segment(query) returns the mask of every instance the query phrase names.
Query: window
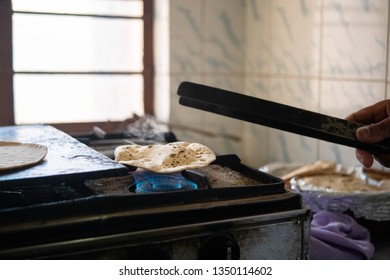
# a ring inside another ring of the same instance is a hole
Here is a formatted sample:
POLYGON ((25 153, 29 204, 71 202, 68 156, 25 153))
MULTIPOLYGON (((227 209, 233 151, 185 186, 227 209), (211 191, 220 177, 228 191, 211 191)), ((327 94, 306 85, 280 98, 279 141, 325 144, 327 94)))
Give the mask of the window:
POLYGON ((8 34, 3 34, 1 40, 12 40, 12 46, 0 47, 0 55, 6 59, 0 70, 0 86, 8 90, 0 92, 5 103, 0 105, 1 109, 6 107, 1 124, 12 121, 17 124, 38 123, 62 124, 67 123, 71 125, 61 125, 68 130, 86 129, 96 124, 120 122, 134 115, 153 114, 152 67, 153 61, 152 46, 152 0, 11 0, 7 0, 8 4, 0 4, 0 16, 7 18, 5 28, 8 34), (11 72, 13 76, 13 84, 9 82, 11 72))

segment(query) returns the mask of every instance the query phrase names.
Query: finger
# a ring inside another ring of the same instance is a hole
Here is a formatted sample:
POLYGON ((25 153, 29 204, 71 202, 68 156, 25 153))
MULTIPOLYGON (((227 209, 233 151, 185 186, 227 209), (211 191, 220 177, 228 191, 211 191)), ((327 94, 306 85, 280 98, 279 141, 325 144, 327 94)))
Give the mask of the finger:
POLYGON ((378 122, 388 117, 389 115, 389 111, 388 109, 390 102, 389 100, 384 100, 367 107, 360 110, 346 117, 347 120, 359 123, 365 124, 369 124, 378 122))
POLYGON ((386 118, 386 119, 378 123, 365 126, 358 128, 356 132, 356 137, 357 137, 359 141, 367 143, 376 143, 390 137, 390 118, 386 118))
POLYGON ((356 149, 356 157, 362 165, 366 167, 366 168, 370 168, 373 165, 374 159, 373 155, 367 152, 362 150, 356 149))

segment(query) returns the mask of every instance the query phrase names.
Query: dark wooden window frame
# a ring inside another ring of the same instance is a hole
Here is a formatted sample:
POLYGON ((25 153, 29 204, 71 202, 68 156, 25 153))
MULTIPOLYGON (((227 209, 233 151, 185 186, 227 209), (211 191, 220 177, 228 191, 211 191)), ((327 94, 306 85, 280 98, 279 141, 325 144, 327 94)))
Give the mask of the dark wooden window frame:
MULTIPOLYGON (((15 125, 13 94, 13 77, 14 73, 12 59, 12 16, 13 14, 11 0, 2 0, 0 3, 0 126, 15 125)), ((153 45, 153 0, 143 0, 144 4, 144 14, 143 18, 144 24, 144 55, 143 59, 144 65, 143 75, 144 81, 144 108, 145 114, 154 115, 154 68, 153 45)), ((70 133, 74 133, 90 131, 95 125, 107 131, 116 130, 121 126, 122 122, 96 122, 94 123, 71 123, 53 124, 53 126, 70 133)), ((113 73, 103 72, 90 72, 86 73, 76 72, 62 74, 97 74, 108 75, 113 73)))

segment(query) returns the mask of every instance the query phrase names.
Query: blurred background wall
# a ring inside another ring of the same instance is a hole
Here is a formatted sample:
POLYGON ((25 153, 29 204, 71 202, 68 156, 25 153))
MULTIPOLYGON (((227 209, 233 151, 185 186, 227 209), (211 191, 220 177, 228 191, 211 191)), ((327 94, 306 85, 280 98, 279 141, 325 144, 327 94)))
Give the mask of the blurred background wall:
POLYGON ((311 162, 318 159, 330 160, 349 165, 358 165, 353 149, 212 114, 179 105, 176 91, 180 82, 186 80, 218 87, 342 118, 356 110, 388 97, 389 11, 389 0, 259 0, 156 0, 156 90, 157 100, 169 96, 170 104, 158 103, 160 117, 169 119, 174 131, 180 140, 198 142, 208 145, 218 154, 235 153, 247 164, 256 168, 270 162, 311 162), (211 137, 194 129, 225 135, 221 137, 211 137), (182 129, 183 125, 192 129, 182 129))

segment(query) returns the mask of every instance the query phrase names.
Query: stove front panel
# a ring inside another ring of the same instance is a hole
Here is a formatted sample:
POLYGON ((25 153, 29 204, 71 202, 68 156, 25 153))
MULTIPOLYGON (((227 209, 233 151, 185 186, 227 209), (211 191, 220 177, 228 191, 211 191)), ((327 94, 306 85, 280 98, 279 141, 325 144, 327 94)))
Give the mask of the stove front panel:
MULTIPOLYGON (((216 230, 212 232, 204 233, 200 233, 193 236, 160 242, 143 246, 134 247, 134 254, 128 257, 135 259, 153 259, 153 254, 157 255, 170 257, 172 259, 184 260, 199 259, 238 259, 247 260, 270 259, 307 259, 308 246, 307 242, 308 238, 304 238, 305 232, 302 227, 302 219, 289 219, 284 221, 274 221, 270 223, 261 223, 248 227, 237 228, 229 230, 216 230)), ((303 227, 305 225, 303 220, 303 227)))
POLYGON ((309 209, 301 209, 282 212, 244 217, 171 227, 129 232, 102 236, 69 240, 65 242, 50 243, 12 249, 7 252, 3 251, 1 255, 11 259, 16 258, 72 259, 173 259, 177 260, 216 259, 244 259, 248 260, 261 259, 307 259, 309 248, 311 213, 309 209))

